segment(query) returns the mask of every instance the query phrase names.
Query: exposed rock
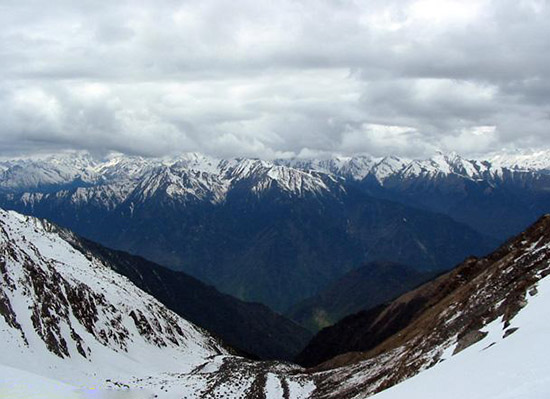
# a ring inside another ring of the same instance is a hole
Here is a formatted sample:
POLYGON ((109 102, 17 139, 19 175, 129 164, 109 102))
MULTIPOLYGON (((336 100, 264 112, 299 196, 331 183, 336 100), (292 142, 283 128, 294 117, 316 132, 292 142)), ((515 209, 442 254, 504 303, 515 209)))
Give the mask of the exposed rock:
POLYGON ((487 332, 483 332, 478 330, 470 330, 463 335, 458 338, 457 346, 454 348, 453 355, 457 354, 468 347, 478 342, 487 336, 487 332))

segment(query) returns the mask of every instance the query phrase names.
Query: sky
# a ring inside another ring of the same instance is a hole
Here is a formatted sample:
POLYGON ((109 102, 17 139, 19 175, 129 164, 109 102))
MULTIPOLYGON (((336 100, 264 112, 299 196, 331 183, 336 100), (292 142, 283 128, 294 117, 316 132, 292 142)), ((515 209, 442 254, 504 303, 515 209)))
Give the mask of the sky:
POLYGON ((0 11, 0 156, 71 149, 99 152, 115 151, 152 157, 194 151, 222 157, 249 156, 268 158, 297 156, 308 157, 365 154, 422 157, 440 149, 472 156, 505 149, 550 148, 550 1, 532 0, 416 0, 355 1, 333 0, 205 0, 195 1, 1 0, 0 11))

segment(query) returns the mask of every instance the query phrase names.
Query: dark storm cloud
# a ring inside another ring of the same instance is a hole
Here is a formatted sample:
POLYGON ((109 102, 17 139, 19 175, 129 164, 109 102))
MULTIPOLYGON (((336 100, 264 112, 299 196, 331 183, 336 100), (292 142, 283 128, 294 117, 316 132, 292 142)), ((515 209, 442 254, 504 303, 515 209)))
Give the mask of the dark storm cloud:
POLYGON ((47 148, 71 148, 159 155, 175 151, 201 151, 224 156, 246 155, 270 157, 298 154, 371 152, 378 155, 390 152, 412 156, 428 154, 437 148, 475 154, 503 148, 549 146, 550 108, 550 4, 546 1, 456 1, 452 0, 350 1, 207 1, 113 2, 53 0, 47 3, 39 1, 5 1, 0 4, 0 103, 4 114, 0 121, 0 145, 3 154, 47 148))

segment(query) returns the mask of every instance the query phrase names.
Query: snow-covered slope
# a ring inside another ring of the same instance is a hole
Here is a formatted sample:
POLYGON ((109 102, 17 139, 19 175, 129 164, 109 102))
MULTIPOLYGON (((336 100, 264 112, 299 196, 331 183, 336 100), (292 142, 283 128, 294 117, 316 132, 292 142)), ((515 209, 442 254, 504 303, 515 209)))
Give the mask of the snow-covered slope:
POLYGON ((153 373, 158 370, 190 371, 209 357, 227 353, 217 342, 206 333, 168 310, 153 298, 145 294, 125 278, 117 274, 97 260, 74 250, 47 222, 0 210, 0 265, 2 276, 2 287, 0 294, 2 309, 0 340, 4 345, 2 363, 53 377, 65 374, 71 383, 84 384, 92 380, 153 373))
POLYGON ((434 178, 440 176, 446 176, 452 174, 475 180, 479 180, 484 178, 484 173, 488 171, 489 166, 474 160, 468 160, 455 153, 445 154, 440 153, 433 157, 425 160, 414 160, 407 164, 397 172, 403 179, 421 177, 434 178))
POLYGON ((67 185, 76 182, 83 184, 91 184, 97 181, 99 176, 94 169, 96 162, 89 154, 83 153, 75 153, 66 155, 56 156, 52 156, 45 159, 28 159, 16 160, 4 162, 3 167, 4 170, 0 172, 0 189, 9 190, 25 190, 48 189, 52 187, 67 185))
POLYGON ((513 320, 510 328, 517 329, 512 335, 506 336, 506 329, 500 319, 494 321, 481 330, 488 335, 472 346, 408 380, 374 396, 373 399, 414 399, 435 398, 458 399, 545 399, 550 397, 550 359, 546 350, 548 338, 550 334, 550 324, 545 316, 550 306, 550 278, 541 281, 528 299, 528 305, 513 320))
POLYGON ((206 201, 214 203, 222 201, 227 191, 228 183, 222 180, 215 175, 204 171, 189 169, 179 163, 169 166, 164 166, 153 169, 151 172, 146 174, 137 185, 131 196, 131 200, 136 203, 143 202, 156 196, 164 196, 181 202, 194 201, 206 201))
POLYGON ((26 399, 84 399, 82 394, 76 387, 48 378, 19 369, 6 366, 0 364, 0 399, 13 399, 17 398, 26 399))
POLYGON ((308 193, 313 194, 318 194, 330 191, 326 181, 337 182, 334 178, 328 175, 314 171, 296 169, 292 167, 280 165, 261 160, 253 159, 235 159, 237 160, 223 161, 220 164, 220 168, 221 176, 233 185, 239 184, 243 184, 252 192, 258 194, 273 188, 277 188, 284 192, 298 196, 302 196, 308 193))
POLYGON ((308 377, 299 375, 300 367, 273 362, 253 362, 231 355, 228 350, 206 332, 173 313, 156 300, 136 287, 127 279, 116 273, 90 252, 81 253, 68 243, 74 238, 71 233, 45 221, 0 209, 0 389, 0 397, 16 397, 20 394, 26 397, 87 397, 95 392, 104 392, 98 397, 113 397, 111 390, 130 389, 129 397, 191 398, 216 397, 241 392, 245 397, 262 392, 278 398, 284 387, 285 398, 305 398, 315 387, 308 377))
POLYGON ((275 164, 294 168, 302 170, 307 170, 323 172, 357 180, 363 179, 381 159, 367 155, 360 155, 362 156, 346 157, 338 156, 327 159, 299 159, 299 158, 275 160, 275 164))
POLYGON ((487 158, 494 166, 512 169, 514 170, 535 171, 550 171, 550 150, 530 150, 532 151, 522 150, 524 151, 507 152, 503 152, 491 154, 487 158))

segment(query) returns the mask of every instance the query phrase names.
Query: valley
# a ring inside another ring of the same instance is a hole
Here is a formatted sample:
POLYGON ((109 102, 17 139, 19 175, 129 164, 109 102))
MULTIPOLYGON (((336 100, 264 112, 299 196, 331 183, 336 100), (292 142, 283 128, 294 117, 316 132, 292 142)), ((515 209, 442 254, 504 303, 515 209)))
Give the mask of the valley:
MULTIPOLYGON (((0 211, 2 289, 0 305, 2 341, 9 343, 2 361, 2 368, 12 381, 33 380, 50 387, 60 380, 59 389, 68 392, 74 387, 77 395, 93 388, 108 395, 155 395, 160 398, 213 398, 225 395, 233 397, 345 398, 364 397, 394 386, 386 395, 399 391, 401 384, 425 384, 432 374, 446 373, 480 356, 490 362, 498 361, 498 353, 507 354, 509 348, 521 348, 519 359, 533 357, 548 325, 540 313, 547 296, 547 277, 550 273, 550 216, 545 216, 527 230, 486 257, 468 259, 456 268, 382 306, 347 318, 320 333, 298 358, 300 363, 316 366, 308 369, 281 361, 261 362, 244 358, 205 331, 184 320, 106 265, 105 251, 91 246, 78 248, 74 235, 45 221, 11 212, 0 211)), ((497 380, 500 388, 514 382, 501 375, 497 380)), ((542 386, 526 387, 531 392, 546 392, 542 386)), ((528 367, 539 367, 539 360, 523 363, 528 367)), ((0 384, 0 392, 8 389, 5 381, 0 384)))

